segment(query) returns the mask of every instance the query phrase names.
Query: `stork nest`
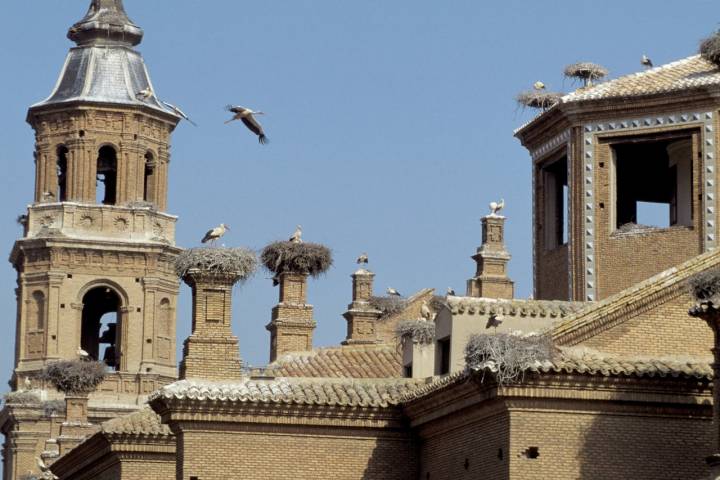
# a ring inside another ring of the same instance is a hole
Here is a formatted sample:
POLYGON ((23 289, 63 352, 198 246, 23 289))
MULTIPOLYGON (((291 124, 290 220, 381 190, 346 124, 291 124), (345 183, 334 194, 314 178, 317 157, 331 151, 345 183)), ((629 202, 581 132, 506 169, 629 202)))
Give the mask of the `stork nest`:
POLYGON ((689 290, 694 299, 699 302, 704 302, 711 301, 714 299, 718 299, 720 294, 720 269, 712 269, 706 271, 700 272, 690 277, 687 282, 689 290))
POLYGON ((421 320, 405 320, 398 323, 395 331, 397 336, 404 342, 410 340, 414 343, 426 345, 433 343, 435 338, 435 323, 431 321, 421 320))
POLYGON ((563 95, 562 93, 539 91, 526 91, 517 95, 516 100, 520 106, 540 109, 544 111, 559 103, 563 95))
POLYGON ((599 80, 607 76, 609 72, 606 68, 600 65, 588 62, 581 62, 575 64, 569 65, 565 68, 564 73, 565 77, 580 79, 587 83, 591 83, 594 81, 599 80))
POLYGON ((199 247, 183 251, 175 260, 175 269, 178 276, 182 278, 191 270, 199 270, 203 272, 234 275, 242 281, 246 280, 253 275, 257 267, 257 255, 249 249, 240 247, 236 248, 209 248, 199 247))
POLYGON ((41 403, 41 398, 37 392, 29 391, 17 391, 15 392, 11 392, 4 395, 4 400, 6 404, 11 405, 37 405, 41 403))
POLYGON ((291 273, 305 274, 316 278, 327 271, 333 264, 332 251, 324 245, 315 243, 296 243, 289 241, 277 241, 266 246, 261 252, 260 259, 265 268, 274 274, 291 273))
POLYGON ((537 362, 552 360, 556 354, 556 349, 550 337, 535 335, 527 336, 503 333, 494 335, 482 334, 471 335, 465 348, 465 359, 468 367, 474 369, 487 368, 494 372, 498 384, 502 385, 512 383, 521 379, 527 368, 537 362))
POLYGON ((49 417, 55 414, 64 414, 66 411, 66 402, 62 400, 50 400, 42 403, 43 411, 45 416, 49 417))
POLYGON ((700 45, 699 52, 703 58, 716 64, 720 66, 720 30, 711 36, 703 40, 700 45))
POLYGON ((101 384, 105 377, 107 372, 107 367, 103 362, 95 361, 74 360, 70 361, 61 361, 49 364, 44 369, 40 378, 51 383, 57 390, 66 394, 87 394, 93 391, 101 384))
POLYGON ((401 297, 393 296, 372 296, 369 301, 370 305, 377 310, 381 311, 382 313, 380 318, 386 318, 401 312, 407 307, 407 301, 401 297))

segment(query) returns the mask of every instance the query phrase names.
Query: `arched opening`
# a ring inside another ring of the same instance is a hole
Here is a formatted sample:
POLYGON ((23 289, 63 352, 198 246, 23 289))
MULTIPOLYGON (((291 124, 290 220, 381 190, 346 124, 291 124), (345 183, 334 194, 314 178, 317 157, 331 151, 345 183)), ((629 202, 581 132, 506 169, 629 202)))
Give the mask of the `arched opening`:
POLYGON ((156 165, 154 157, 150 151, 145 154, 144 186, 143 200, 146 202, 155 203, 156 201, 155 195, 156 165))
POLYGON ((69 152, 68 148, 61 144, 57 149, 57 160, 56 164, 57 176, 57 197, 58 201, 63 202, 67 200, 67 156, 69 152))
POLYGON ((96 199, 97 203, 101 203, 107 205, 115 205, 117 201, 116 195, 117 191, 117 155, 115 149, 110 146, 103 146, 99 151, 97 163, 97 174, 96 199))
POLYGON ((173 325, 173 309, 170 300, 167 298, 163 298, 160 302, 159 306, 157 330, 157 358, 161 360, 170 360, 171 356, 173 325))
POLYGON ((40 291, 34 291, 27 303, 27 309, 26 344, 26 348, 28 356, 33 357, 43 356, 44 346, 45 311, 46 299, 45 294, 40 291))
POLYGON ((119 296, 113 289, 106 287, 98 287, 87 292, 83 298, 83 304, 81 328, 81 348, 87 352, 91 358, 105 362, 111 368, 117 370, 120 363, 119 334, 120 312, 121 300, 119 296))

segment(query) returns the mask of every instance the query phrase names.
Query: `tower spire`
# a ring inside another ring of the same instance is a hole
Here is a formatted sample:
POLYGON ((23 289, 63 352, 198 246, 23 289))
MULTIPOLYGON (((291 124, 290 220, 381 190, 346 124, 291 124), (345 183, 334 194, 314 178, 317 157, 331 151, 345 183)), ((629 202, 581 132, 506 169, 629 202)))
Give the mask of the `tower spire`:
POLYGON ((122 0, 92 0, 87 13, 83 19, 73 25, 68 32, 68 38, 75 42, 79 46, 112 44, 117 45, 133 46, 137 45, 142 41, 143 31, 130 20, 125 11, 122 0))

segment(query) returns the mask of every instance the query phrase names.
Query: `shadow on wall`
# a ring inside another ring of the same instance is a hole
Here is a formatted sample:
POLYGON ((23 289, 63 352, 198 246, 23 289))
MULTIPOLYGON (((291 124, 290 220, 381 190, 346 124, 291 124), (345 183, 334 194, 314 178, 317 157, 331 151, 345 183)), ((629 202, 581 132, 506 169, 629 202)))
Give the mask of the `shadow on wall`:
POLYGON ((673 480, 681 478, 690 480, 707 478, 709 473, 704 460, 712 452, 712 422, 710 406, 705 409, 697 409, 693 414, 682 416, 676 414, 671 417, 659 415, 649 416, 634 416, 605 414, 596 416, 585 433, 583 445, 580 454, 580 478, 587 479, 631 478, 635 480, 673 480))
MULTIPOLYGON (((378 438, 373 451, 369 458, 361 480, 414 480, 418 478, 419 470, 419 452, 418 443, 414 438, 409 440, 408 435, 401 433, 395 438, 378 438)), ((383 431, 378 433, 383 436, 383 431)))

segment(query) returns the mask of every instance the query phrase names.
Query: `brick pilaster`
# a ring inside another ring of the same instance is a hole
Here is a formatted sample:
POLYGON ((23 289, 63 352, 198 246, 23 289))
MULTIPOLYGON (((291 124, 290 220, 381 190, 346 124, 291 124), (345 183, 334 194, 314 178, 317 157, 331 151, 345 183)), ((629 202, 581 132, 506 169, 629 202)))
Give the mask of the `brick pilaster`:
POLYGON ((313 318, 313 307, 307 303, 307 275, 298 273, 287 272, 279 275, 279 302, 272 310, 271 322, 265 327, 271 333, 271 342, 270 361, 274 361, 278 357, 290 352, 305 351, 312 349, 313 332, 317 324, 313 318))
POLYGON ((472 297, 503 298, 511 299, 514 295, 514 283, 507 277, 507 265, 511 257, 504 244, 504 227, 505 217, 496 214, 492 214, 482 218, 482 244, 477 250, 476 254, 472 256, 477 265, 475 276, 467 281, 467 295, 472 297))
POLYGON ((373 282, 375 274, 365 269, 361 269, 352 274, 352 303, 348 306, 348 310, 343 315, 347 322, 347 335, 346 340, 342 342, 344 345, 378 343, 376 328, 376 323, 382 312, 372 307, 370 302, 373 292, 373 282))

